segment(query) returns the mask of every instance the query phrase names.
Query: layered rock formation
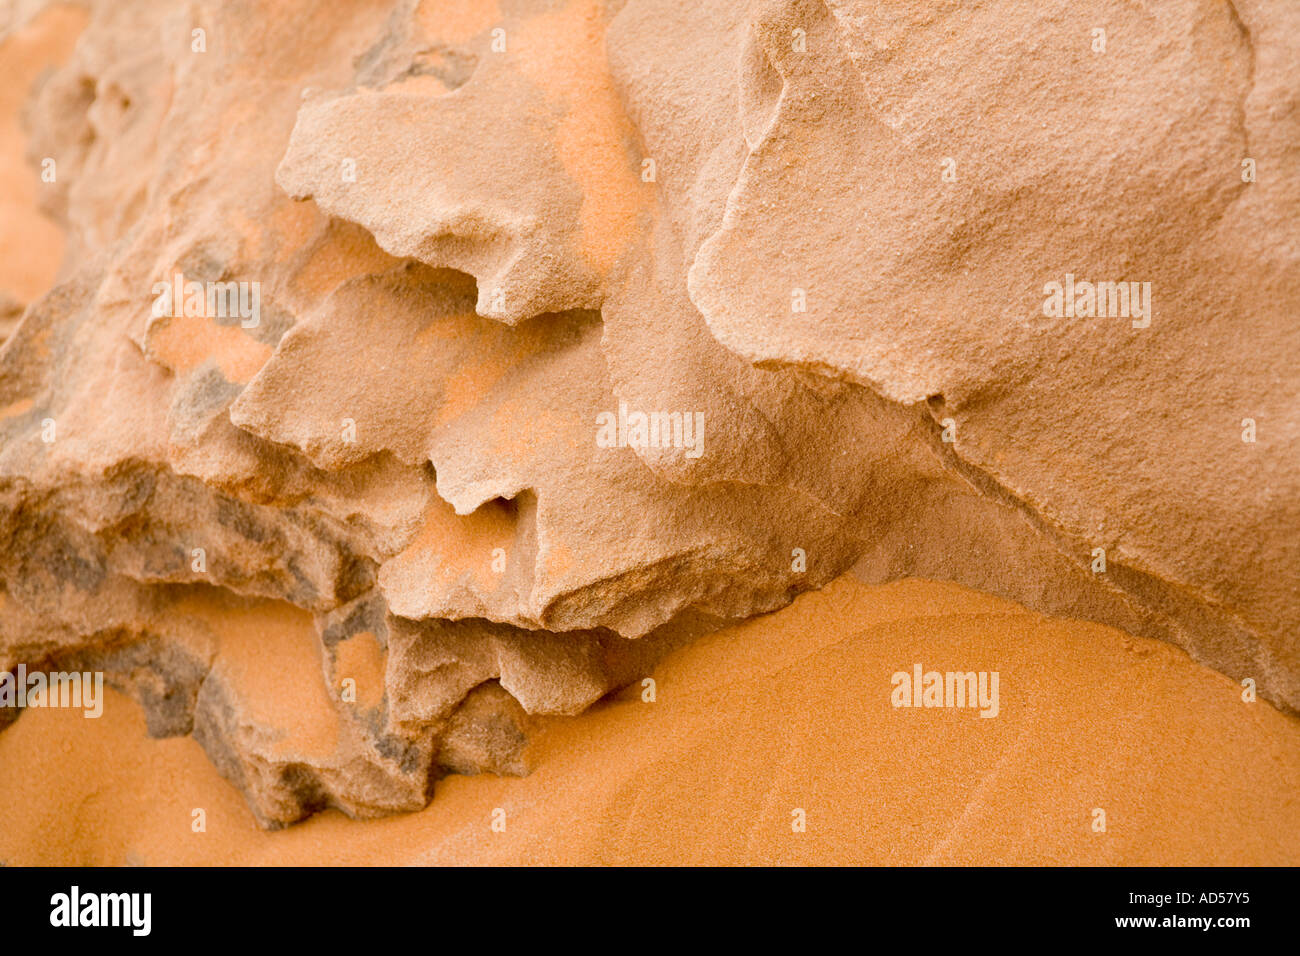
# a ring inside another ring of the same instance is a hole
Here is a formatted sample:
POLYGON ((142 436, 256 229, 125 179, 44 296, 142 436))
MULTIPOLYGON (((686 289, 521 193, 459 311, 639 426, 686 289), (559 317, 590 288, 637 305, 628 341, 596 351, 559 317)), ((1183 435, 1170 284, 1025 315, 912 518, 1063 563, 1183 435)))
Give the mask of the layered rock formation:
POLYGON ((869 582, 917 575, 954 581, 1048 611, 1171 642, 1288 711, 1300 707, 1298 458, 1300 222, 1300 10, 1262 2, 972 4, 625 0, 141 3, 12 4, 0 18, 0 58, 25 89, 6 91, 6 249, 30 247, 49 273, 5 267, 0 385, 0 668, 98 669, 144 705, 152 735, 192 735, 268 828, 332 807, 360 817, 423 807, 443 771, 521 773, 535 717, 577 713, 718 624, 774 610, 852 568, 869 582))

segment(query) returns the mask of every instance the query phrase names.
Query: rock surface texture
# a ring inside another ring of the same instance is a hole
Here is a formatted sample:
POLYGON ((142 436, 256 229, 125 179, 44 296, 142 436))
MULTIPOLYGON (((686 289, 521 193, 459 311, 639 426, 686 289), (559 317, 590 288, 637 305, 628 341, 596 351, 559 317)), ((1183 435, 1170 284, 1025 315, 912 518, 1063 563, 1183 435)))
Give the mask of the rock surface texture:
POLYGON ((887 2, 856 0, 213 0, 62 3, 0 2, 0 242, 0 670, 95 671, 141 704, 152 737, 191 736, 269 830, 331 807, 360 818, 422 808, 445 773, 527 774, 527 743, 541 718, 578 714, 718 626, 779 609, 851 570, 868 584, 920 576, 958 583, 1049 613, 1169 642, 1289 713, 1300 705, 1300 4, 1256 0, 887 2))

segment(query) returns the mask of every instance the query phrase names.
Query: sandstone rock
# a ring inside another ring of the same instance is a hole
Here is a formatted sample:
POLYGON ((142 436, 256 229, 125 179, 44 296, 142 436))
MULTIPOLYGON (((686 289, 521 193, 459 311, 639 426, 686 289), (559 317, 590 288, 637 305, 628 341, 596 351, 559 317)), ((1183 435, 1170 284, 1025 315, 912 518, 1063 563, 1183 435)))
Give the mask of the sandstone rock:
POLYGON ((194 736, 269 828, 329 806, 364 817, 422 807, 440 773, 525 773, 529 734, 541 719, 575 713, 647 674, 663 655, 722 623, 775 610, 851 569, 865 581, 936 577, 1176 644, 1288 710, 1300 709, 1300 658, 1290 633, 1300 609, 1294 313, 1300 298, 1296 12, 1277 5, 1180 0, 1159 7, 984 0, 953 11, 915 2, 587 0, 509 4, 382 0, 338 8, 313 0, 243 5, 93 0, 80 8, 22 2, 0 12, 0 60, 23 87, 0 101, 0 172, 29 163, 0 194, 40 268, 0 272, 0 665, 97 667, 144 705, 151 734, 194 736), (1135 315, 1051 312, 1050 284, 1138 282, 1135 315))

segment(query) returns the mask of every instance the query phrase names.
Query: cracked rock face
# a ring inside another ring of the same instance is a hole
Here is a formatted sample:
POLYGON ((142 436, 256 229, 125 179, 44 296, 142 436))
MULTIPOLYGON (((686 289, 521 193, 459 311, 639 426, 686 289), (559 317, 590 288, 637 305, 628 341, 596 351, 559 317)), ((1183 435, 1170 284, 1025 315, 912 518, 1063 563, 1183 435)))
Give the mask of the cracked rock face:
POLYGON ((153 736, 191 735, 269 829, 331 806, 361 818, 423 807, 443 773, 527 773, 529 733, 547 716, 577 714, 719 624, 769 612, 853 569, 865 581, 936 577, 1176 645, 1288 711, 1300 708, 1300 418, 1300 239, 1300 8, 1285 4, 1180 0, 1149 9, 1119 2, 864 3, 857 0, 520 0, 93 2, 0 7, 0 62, 17 81, 2 93, 5 240, 0 300, 0 669, 95 669, 142 704, 153 736))

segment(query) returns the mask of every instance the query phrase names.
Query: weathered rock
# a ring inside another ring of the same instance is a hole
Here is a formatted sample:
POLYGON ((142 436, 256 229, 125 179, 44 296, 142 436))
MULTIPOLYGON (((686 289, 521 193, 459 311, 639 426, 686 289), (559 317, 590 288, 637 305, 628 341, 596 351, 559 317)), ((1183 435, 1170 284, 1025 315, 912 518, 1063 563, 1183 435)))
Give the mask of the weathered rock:
POLYGON ((0 99, 0 198, 30 266, 0 270, 0 665, 98 667, 145 706, 151 734, 193 734, 269 827, 330 807, 363 817, 422 806, 441 772, 525 773, 529 728, 548 715, 570 715, 647 674, 664 654, 718 623, 774 610, 853 567, 864 580, 938 577, 1174 643, 1289 709, 1300 708, 1300 657, 1289 632, 1300 611, 1296 312, 1300 298, 1297 12, 1276 5, 1179 0, 1152 11, 1126 4, 986 0, 958 9, 838 0, 579 0, 508 4, 381 0, 339 8, 317 0, 243 4, 93 1, 78 9, 24 2, 0 11, 0 60, 23 88, 0 99), (1139 283, 1137 315, 1051 312, 1051 282, 1139 283))

